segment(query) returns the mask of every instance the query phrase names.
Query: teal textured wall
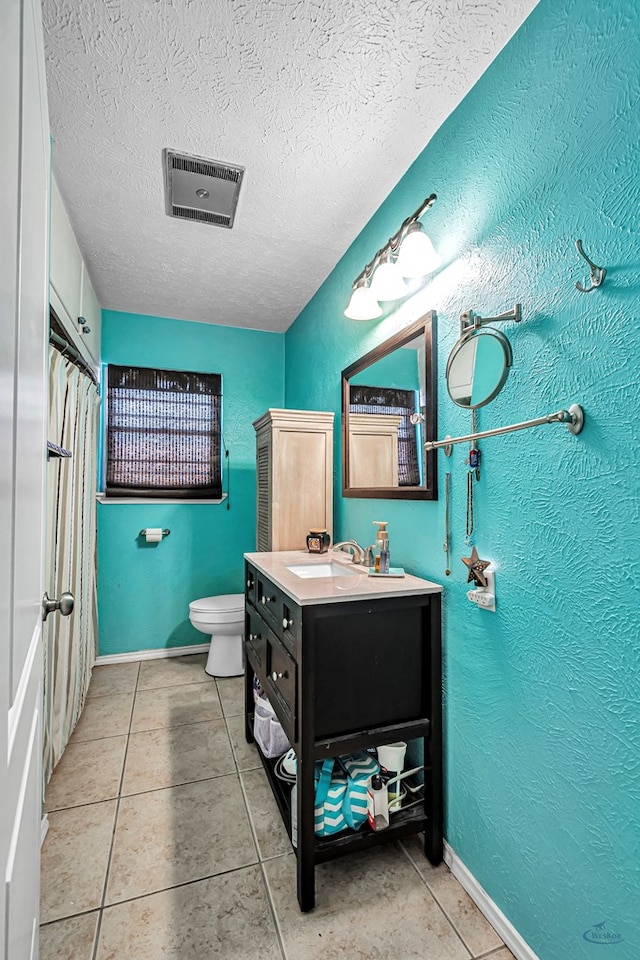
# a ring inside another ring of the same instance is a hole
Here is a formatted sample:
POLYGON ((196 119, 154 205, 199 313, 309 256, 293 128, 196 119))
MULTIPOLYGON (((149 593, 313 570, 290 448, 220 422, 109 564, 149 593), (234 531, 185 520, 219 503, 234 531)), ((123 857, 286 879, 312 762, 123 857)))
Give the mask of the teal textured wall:
POLYGON ((223 461, 223 489, 230 492, 229 500, 220 504, 98 504, 98 593, 101 655, 206 642, 206 637, 193 628, 188 618, 188 602, 202 596, 243 591, 243 552, 255 549, 255 434, 251 423, 269 407, 283 407, 284 335, 109 311, 102 311, 102 356, 103 362, 222 373, 223 383, 223 432, 229 455, 229 486, 223 461), (138 532, 145 527, 170 528, 171 535, 155 546, 139 542, 138 532))
MULTIPOLYGON (((637 608, 639 510, 638 413, 640 282, 639 266, 640 44, 637 0, 544 0, 421 154, 286 334, 286 406, 340 411, 339 370, 431 308, 438 310, 439 436, 467 433, 470 415, 448 401, 443 366, 457 337, 459 312, 468 307, 488 316, 522 303, 524 322, 502 326, 513 346, 514 366, 501 396, 478 413, 480 430, 515 423, 580 402, 588 422, 579 438, 554 425, 484 441, 481 482, 476 486, 476 546, 495 563, 498 609, 494 615, 472 606, 465 598, 465 448, 458 445, 449 461, 439 452, 440 491, 445 471, 452 472, 452 576, 444 577, 444 502, 343 500, 337 485, 335 536, 369 541, 372 518, 388 518, 393 562, 443 584, 446 718, 446 833, 449 843, 542 960, 580 960, 606 953, 623 960, 640 957, 640 643, 637 608), (410 212, 433 190, 440 198, 423 221, 444 258, 443 266, 421 292, 378 321, 353 323, 342 316, 353 279, 410 212), (584 296, 575 290, 574 281, 588 282, 588 268, 574 250, 579 237, 594 260, 609 268, 604 288, 584 296), (603 946, 604 933, 621 938, 603 946)), ((336 441, 336 478, 340 477, 341 455, 336 441)))

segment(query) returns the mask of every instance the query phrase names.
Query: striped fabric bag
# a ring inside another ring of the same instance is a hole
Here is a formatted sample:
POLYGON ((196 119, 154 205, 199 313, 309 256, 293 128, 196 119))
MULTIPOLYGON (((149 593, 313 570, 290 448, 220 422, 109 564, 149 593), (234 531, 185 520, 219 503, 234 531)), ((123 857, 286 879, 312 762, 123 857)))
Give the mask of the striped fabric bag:
POLYGON ((316 836, 330 836, 349 828, 356 830, 367 820, 367 789, 372 776, 380 772, 379 763, 369 754, 363 751, 349 755, 317 762, 315 768, 315 809, 314 826, 316 836))

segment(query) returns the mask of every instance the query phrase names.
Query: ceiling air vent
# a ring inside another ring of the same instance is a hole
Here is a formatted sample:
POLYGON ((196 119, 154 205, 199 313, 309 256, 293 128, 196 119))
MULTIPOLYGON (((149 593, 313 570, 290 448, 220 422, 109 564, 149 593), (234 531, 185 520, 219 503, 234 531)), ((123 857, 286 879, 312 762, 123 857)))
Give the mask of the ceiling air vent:
POLYGON ((165 149, 163 155, 166 213, 170 216, 231 228, 233 224, 244 168, 207 159, 188 155, 165 149))

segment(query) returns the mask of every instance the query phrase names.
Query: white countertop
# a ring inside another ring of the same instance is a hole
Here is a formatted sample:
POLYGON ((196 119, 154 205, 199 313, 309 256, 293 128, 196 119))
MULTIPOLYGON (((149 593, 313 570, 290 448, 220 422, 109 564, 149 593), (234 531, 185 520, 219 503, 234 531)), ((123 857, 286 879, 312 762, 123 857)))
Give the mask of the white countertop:
POLYGON ((406 573, 404 577, 369 577, 367 567, 352 563, 344 554, 330 549, 326 554, 312 554, 305 550, 270 552, 245 553, 244 557, 300 606, 312 604, 342 602, 357 600, 379 599, 392 596, 411 596, 442 592, 442 585, 406 573), (303 579, 287 568, 293 565, 323 564, 329 562, 345 567, 352 574, 344 576, 303 579))

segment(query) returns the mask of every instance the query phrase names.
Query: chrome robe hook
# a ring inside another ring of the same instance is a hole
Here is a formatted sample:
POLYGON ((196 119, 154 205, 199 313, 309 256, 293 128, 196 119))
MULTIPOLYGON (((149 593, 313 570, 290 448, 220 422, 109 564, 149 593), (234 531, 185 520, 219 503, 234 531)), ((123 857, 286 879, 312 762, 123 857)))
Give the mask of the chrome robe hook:
POLYGON ((577 282, 575 284, 576 289, 584 294, 592 291, 603 284, 607 272, 606 269, 598 266, 587 256, 582 247, 582 242, 579 238, 576 242, 576 247, 579 253, 586 261, 589 264, 591 285, 585 288, 581 283, 577 282))

